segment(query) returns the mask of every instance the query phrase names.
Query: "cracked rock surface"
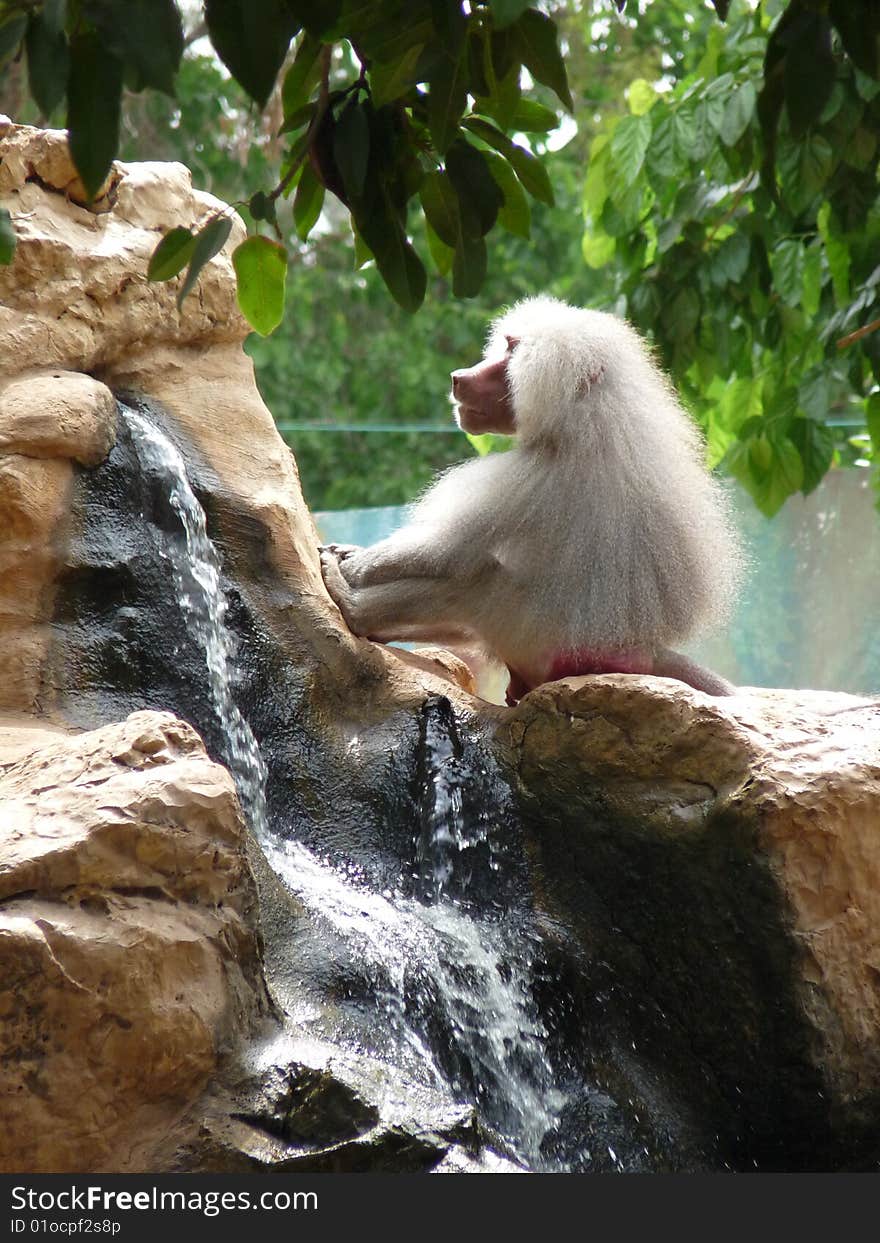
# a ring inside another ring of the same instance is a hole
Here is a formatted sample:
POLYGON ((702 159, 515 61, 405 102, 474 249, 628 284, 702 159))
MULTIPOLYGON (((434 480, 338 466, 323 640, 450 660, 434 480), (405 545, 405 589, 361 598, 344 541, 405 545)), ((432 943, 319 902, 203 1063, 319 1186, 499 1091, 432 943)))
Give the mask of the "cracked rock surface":
POLYGON ((197 1097, 243 1031, 256 1028, 269 1011, 261 980, 257 942, 248 922, 256 897, 244 853, 244 824, 230 774, 209 759, 195 731, 169 714, 140 712, 117 725, 40 744, 16 758, 0 743, 0 1068, 0 1170, 40 1172, 71 1170, 137 1171, 150 1168, 155 1143, 197 1097))

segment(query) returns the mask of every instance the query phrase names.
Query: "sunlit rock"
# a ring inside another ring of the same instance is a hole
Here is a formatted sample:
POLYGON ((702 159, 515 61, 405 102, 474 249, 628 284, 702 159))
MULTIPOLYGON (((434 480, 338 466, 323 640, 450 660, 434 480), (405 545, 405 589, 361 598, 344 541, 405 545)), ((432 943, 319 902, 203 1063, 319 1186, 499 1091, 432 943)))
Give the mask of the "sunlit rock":
POLYGON ((115 439, 116 403, 112 393, 105 385, 86 375, 60 370, 20 374, 4 382, 0 379, 0 454, 14 453, 35 458, 71 459, 85 466, 95 466, 106 457, 115 439))
POLYGON ((575 936, 595 1019, 622 1025, 648 1063, 676 1074, 692 1104, 728 1129, 731 1146, 771 1166, 832 1156, 840 1145, 873 1152, 880 1087, 880 709, 852 696, 825 692, 747 690, 729 699, 704 696, 672 681, 613 677, 566 680, 537 690, 506 716, 500 734, 521 782, 541 906, 575 936))
POLYGON ((192 728, 166 714, 142 712, 101 730, 55 739, 0 735, 0 1093, 4 1121, 0 1133, 0 1170, 33 1172, 149 1169, 158 1143, 216 1073, 222 1057, 258 1027, 270 1010, 261 983, 256 936, 248 923, 255 896, 244 852, 244 825, 232 782, 226 770, 210 761, 192 728))

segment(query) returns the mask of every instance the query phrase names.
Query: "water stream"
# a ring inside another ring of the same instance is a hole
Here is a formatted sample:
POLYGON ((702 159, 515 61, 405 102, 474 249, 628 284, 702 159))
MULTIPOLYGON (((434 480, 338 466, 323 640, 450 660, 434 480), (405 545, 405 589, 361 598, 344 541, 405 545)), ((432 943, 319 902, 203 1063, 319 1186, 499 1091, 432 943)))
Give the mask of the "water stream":
POLYGON ((180 523, 182 538, 169 538, 165 551, 188 629, 204 653, 206 674, 222 736, 223 757, 233 775, 246 812, 272 866, 317 922, 343 939, 369 981, 389 1044, 382 1056, 406 1051, 435 1083, 447 1085, 459 1099, 472 1101, 484 1123, 497 1133, 501 1144, 531 1169, 549 1168, 540 1146, 555 1124, 564 1102, 546 1048, 548 1034, 531 991, 537 939, 522 911, 510 911, 502 886, 502 854, 491 823, 469 818, 463 809, 462 790, 468 775, 458 764, 449 730, 438 720, 428 720, 423 737, 421 813, 413 832, 413 875, 395 893, 376 893, 345 865, 319 857, 295 839, 280 836, 268 825, 266 788, 269 775, 253 732, 234 701, 235 645, 229 629, 219 556, 207 533, 205 514, 188 480, 183 456, 165 433, 140 411, 122 407, 142 469, 167 480, 167 496, 180 523), (479 906, 469 893, 469 858, 476 850, 488 851, 490 875, 499 878, 495 900, 481 889, 479 906))

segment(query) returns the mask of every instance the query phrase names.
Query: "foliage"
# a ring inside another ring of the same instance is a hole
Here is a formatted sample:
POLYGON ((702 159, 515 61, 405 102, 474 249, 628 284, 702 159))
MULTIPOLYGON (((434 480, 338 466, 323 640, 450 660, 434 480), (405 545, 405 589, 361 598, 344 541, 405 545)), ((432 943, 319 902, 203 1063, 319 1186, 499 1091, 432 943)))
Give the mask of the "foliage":
MULTIPOLYGON (((583 305, 596 294, 596 280, 580 259, 581 219, 579 211, 582 165, 573 145, 544 157, 555 188, 556 205, 535 204, 529 240, 500 232, 489 239, 490 269, 480 296, 464 303, 454 299, 448 279, 432 276, 425 304, 415 318, 390 301, 380 276, 372 265, 356 270, 345 233, 320 233, 309 250, 293 258, 289 279, 297 309, 270 339, 251 337, 247 347, 253 358, 261 391, 295 453, 306 497, 314 510, 404 503, 420 493, 436 471, 461 460, 470 451, 463 435, 454 427, 449 400, 449 371, 475 361, 489 320, 503 304, 542 290, 583 305), (434 432, 406 430, 430 426, 434 432)), ((416 229, 414 242, 421 247, 424 236, 416 229)))
POLYGON ((630 87, 628 115, 608 116, 593 142, 584 191, 586 261, 608 278, 617 308, 654 336, 665 362, 705 426, 712 458, 741 480, 764 513, 773 514, 793 491, 811 492, 833 462, 855 455, 844 428, 864 422, 864 402, 880 377, 880 224, 878 185, 880 83, 877 79, 880 6, 795 0, 787 6, 732 4, 727 25, 710 29, 699 63, 668 92, 641 80, 630 87))
MULTIPOLYGON (((116 137, 125 158, 179 158, 191 165, 197 182, 237 205, 254 233, 236 258, 242 307, 261 332, 271 331, 284 302, 285 242, 295 311, 272 340, 251 339, 261 384, 282 424, 440 423, 450 369, 470 359, 489 315, 502 303, 539 289, 627 314, 651 337, 707 434, 712 459, 741 478, 765 513, 774 512, 792 491, 812 489, 831 463, 869 457, 879 437, 878 160, 880 4, 862 0, 580 0, 530 7, 520 0, 475 0, 465 13, 457 0, 211 0, 206 9, 209 35, 229 71, 188 41, 172 0, 0 0, 0 64, 21 81, 25 65, 33 103, 13 109, 25 121, 67 106, 73 146, 92 190, 116 137), (578 130, 563 151, 551 151, 560 105, 574 107, 578 130), (418 320, 407 319, 383 296, 386 285, 407 309, 431 292, 418 320)), ((370 469, 339 451, 343 435, 297 432, 295 445, 307 490, 315 505, 396 502, 419 488, 434 467, 461 455, 461 440, 402 431, 399 437, 343 434, 370 455, 370 469)), ((150 275, 191 285, 198 274, 197 236, 178 228, 157 248, 150 275)), ((14 223, 0 212, 0 263, 11 259, 14 223)), ((214 218, 198 252, 209 254, 223 224, 214 218)))
MULTIPOLYGON (((427 283, 425 264, 409 239, 409 205, 419 201, 428 220, 430 252, 440 271, 452 270, 455 294, 468 298, 480 292, 487 266, 486 238, 497 222, 520 234, 528 232, 527 193, 545 201, 553 200, 547 173, 526 146, 510 138, 508 132, 545 131, 556 124, 556 112, 521 95, 522 71, 551 88, 566 108, 573 107, 554 22, 526 0, 479 0, 465 8, 455 0, 204 0, 207 34, 226 68, 260 108, 265 108, 294 41, 296 50, 283 78, 281 131, 288 139, 281 180, 271 189, 257 189, 248 199, 249 218, 272 228, 283 245, 277 218, 277 200, 295 191, 292 211, 297 236, 304 242, 319 219, 327 190, 348 209, 361 259, 373 258, 395 301, 411 312, 422 304, 427 283)), ((66 97, 69 149, 90 199, 98 194, 119 149, 123 85, 172 93, 185 45, 179 4, 167 0, 0 0, 0 64, 24 47, 31 93, 46 116, 66 97)), ((240 302, 246 313, 255 306, 284 304, 283 268, 276 262, 253 264, 250 258, 277 252, 251 247, 235 268, 244 286, 240 302)), ((216 216, 203 226, 210 234, 191 245, 181 301, 212 254, 220 220, 216 216)), ((250 321, 259 332, 269 331, 279 320, 274 310, 250 321)), ((172 279, 166 261, 165 252, 151 266, 151 279, 172 279)))

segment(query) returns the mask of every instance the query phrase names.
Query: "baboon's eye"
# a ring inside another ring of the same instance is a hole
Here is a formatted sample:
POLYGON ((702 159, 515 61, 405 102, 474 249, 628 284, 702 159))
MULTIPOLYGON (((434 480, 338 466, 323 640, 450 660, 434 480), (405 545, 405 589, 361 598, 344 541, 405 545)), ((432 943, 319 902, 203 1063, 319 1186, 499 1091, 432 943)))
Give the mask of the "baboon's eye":
POLYGON ((512 353, 518 345, 520 341, 520 338, 506 334, 505 339, 507 343, 508 352, 512 353))

